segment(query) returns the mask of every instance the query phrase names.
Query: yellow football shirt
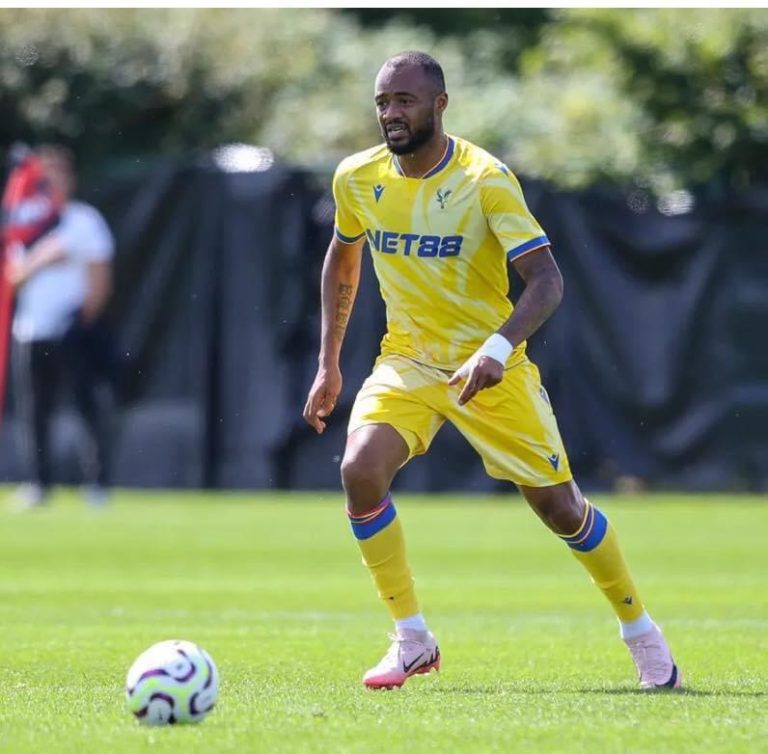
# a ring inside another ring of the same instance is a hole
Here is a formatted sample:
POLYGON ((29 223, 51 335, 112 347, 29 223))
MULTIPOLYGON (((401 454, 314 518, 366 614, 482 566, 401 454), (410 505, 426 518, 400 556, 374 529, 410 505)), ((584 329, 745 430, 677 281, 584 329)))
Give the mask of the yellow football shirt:
MULTIPOLYGON (((399 354, 445 370, 456 370, 510 315, 513 308, 508 298, 507 261, 550 244, 546 235, 528 210, 519 183, 508 168, 484 150, 460 138, 449 136, 446 152, 441 161, 421 179, 403 176, 396 159, 384 144, 346 158, 338 165, 332 185, 336 205, 335 234, 347 244, 366 237, 387 311, 387 331, 381 343, 382 355, 399 354)), ((523 357, 525 343, 518 345, 509 364, 523 357)))

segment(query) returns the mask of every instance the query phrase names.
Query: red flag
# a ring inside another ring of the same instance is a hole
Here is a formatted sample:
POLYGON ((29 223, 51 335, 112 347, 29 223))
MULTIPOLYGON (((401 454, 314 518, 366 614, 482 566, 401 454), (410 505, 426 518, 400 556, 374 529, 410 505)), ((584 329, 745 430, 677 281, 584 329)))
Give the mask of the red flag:
POLYGON ((1 202, 0 237, 0 423, 2 419, 8 361, 8 348, 13 302, 13 289, 5 272, 10 255, 19 253, 39 239, 58 222, 60 209, 45 179, 39 158, 28 148, 17 146, 11 156, 14 164, 7 181, 1 202))

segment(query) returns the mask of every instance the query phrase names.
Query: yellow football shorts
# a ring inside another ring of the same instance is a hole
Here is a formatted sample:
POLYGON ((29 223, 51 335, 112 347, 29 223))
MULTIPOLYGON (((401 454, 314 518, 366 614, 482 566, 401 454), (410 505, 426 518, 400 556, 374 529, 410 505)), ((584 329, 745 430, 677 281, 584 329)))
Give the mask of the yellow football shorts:
POLYGON ((450 372, 428 366, 399 355, 379 356, 372 373, 358 392, 350 417, 348 433, 365 425, 381 423, 390 425, 406 440, 412 457, 426 452, 437 432, 445 421, 451 422, 481 456, 487 473, 492 477, 531 487, 544 487, 568 481, 572 478, 567 457, 547 394, 541 383, 538 368, 526 358, 505 370, 504 378, 499 385, 481 391, 463 407, 457 403, 462 384, 449 387, 450 372))

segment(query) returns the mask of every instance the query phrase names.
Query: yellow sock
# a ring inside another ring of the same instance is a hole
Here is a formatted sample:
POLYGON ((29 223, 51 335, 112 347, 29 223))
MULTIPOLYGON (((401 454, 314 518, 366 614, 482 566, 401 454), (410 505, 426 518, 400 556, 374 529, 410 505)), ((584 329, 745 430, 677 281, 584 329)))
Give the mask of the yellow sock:
POLYGON ((385 603, 393 619, 398 620, 415 615, 419 612, 411 572, 406 559, 406 551, 403 530, 390 494, 387 495, 380 504, 370 511, 360 516, 354 516, 348 512, 353 532, 358 542, 363 558, 363 563, 369 570, 378 590, 379 596, 385 603))
POLYGON ((636 620, 644 613, 644 608, 631 577, 619 545, 615 531, 601 511, 586 501, 585 517, 579 529, 572 535, 560 537, 569 545, 574 555, 584 566, 590 574, 593 581, 609 600, 619 620, 624 623, 636 620))

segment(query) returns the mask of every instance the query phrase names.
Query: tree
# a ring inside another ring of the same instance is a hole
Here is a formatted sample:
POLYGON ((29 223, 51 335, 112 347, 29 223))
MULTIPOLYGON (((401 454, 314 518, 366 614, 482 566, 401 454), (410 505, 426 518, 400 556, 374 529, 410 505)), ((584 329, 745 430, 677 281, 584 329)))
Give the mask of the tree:
MULTIPOLYGON (((588 76, 603 75, 606 88, 594 103, 614 109, 621 101, 634 112, 628 121, 619 118, 615 125, 632 129, 625 134, 629 160, 623 163, 605 155, 612 177, 647 183, 661 193, 674 188, 704 186, 722 191, 768 181, 768 14, 766 10, 724 9, 645 9, 625 10, 575 9, 562 12, 543 34, 541 45, 529 53, 523 73, 527 81, 557 80, 565 100, 588 76)), ((601 177, 599 155, 592 153, 585 180, 601 177)), ((562 112, 562 100, 553 103, 566 122, 572 122, 571 114, 562 112)), ((610 110, 605 115, 611 119, 616 113, 610 110)))
POLYGON ((740 9, 634 9, 502 10, 356 9, 261 9, 20 9, 0 11, 0 148, 21 137, 34 142, 56 139, 72 145, 86 162, 139 154, 172 155, 235 141, 269 146, 286 160, 329 165, 348 153, 380 140, 372 105, 372 82, 381 63, 395 52, 416 48, 435 54, 445 69, 451 102, 445 120, 449 130, 482 144, 521 173, 573 188, 600 181, 633 182, 662 193, 674 188, 708 185, 723 191, 768 181, 768 11, 740 9))

